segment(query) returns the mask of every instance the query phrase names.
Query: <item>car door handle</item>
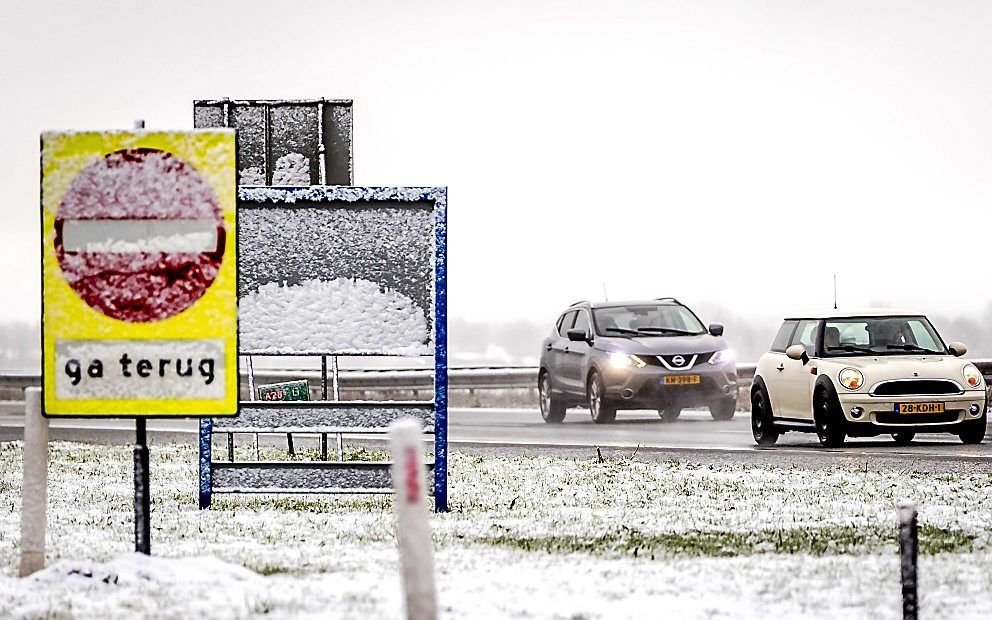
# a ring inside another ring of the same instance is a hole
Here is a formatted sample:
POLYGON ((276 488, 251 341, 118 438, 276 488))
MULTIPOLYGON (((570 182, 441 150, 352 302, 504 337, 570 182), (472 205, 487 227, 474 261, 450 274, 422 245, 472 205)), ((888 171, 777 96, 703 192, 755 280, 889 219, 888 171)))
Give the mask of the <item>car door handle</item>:
POLYGON ((782 371, 784 370, 784 364, 780 363, 780 364, 777 368, 777 370, 782 371))
POLYGON ((552 350, 552 346, 550 343, 546 345, 545 350, 548 351, 552 350))
POLYGON ((569 347, 567 346, 565 346, 563 350, 563 351, 567 353, 568 351, 569 353, 569 347))

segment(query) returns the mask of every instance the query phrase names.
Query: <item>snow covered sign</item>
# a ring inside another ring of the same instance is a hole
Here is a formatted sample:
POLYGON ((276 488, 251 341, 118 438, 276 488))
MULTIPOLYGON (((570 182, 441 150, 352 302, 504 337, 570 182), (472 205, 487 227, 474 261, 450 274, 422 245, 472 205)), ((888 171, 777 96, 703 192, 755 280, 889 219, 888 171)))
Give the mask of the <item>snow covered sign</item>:
POLYGON ((43 353, 45 414, 51 416, 224 416, 238 413, 237 350, 235 139, 232 129, 187 132, 126 131, 116 132, 49 132, 42 134, 41 189, 43 265, 43 353))
POLYGON ((275 100, 245 100, 216 99, 194 101, 194 126, 198 128, 229 127, 237 129, 238 169, 238 186, 267 186, 350 185, 353 181, 352 156, 352 101, 339 99, 275 100))

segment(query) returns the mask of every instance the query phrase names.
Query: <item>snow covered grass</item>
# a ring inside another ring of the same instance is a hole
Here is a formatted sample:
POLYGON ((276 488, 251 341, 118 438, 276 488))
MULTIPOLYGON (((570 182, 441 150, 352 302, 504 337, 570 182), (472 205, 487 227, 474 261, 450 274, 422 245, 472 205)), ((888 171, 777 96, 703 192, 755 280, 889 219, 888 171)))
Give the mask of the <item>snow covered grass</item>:
MULTIPOLYGON (((925 617, 980 617, 992 614, 991 476, 980 472, 945 475, 836 469, 820 470, 701 466, 681 463, 515 456, 498 458, 451 455, 451 513, 432 516, 442 611, 450 617, 619 617, 661 613, 674 617, 900 617, 895 506, 902 497, 917 501, 921 518, 921 595, 925 617)), ((211 511, 195 509, 195 449, 182 445, 152 446, 153 560, 132 557, 131 449, 53 442, 50 462, 49 569, 33 579, 17 580, 21 444, 4 443, 0 451, 0 616, 41 617, 337 616, 352 617, 398 617, 401 607, 391 505, 387 497, 263 496, 217 496, 211 511)), ((365 451, 361 458, 381 458, 381 453, 365 451)))

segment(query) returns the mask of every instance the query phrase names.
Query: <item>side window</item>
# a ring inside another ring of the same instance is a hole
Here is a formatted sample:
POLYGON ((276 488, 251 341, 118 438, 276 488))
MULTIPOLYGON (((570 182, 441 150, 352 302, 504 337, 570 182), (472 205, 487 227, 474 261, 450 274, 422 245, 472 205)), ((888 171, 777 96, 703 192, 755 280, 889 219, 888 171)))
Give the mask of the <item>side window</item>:
POLYGON ((567 331, 572 328, 572 325, 575 319, 576 311, 568 311, 562 318, 559 324, 558 332, 560 336, 567 337, 567 331))
POLYGON ((788 346, 797 325, 798 321, 785 321, 778 332, 771 346, 771 351, 776 352, 784 352, 788 346))
POLYGON ((573 327, 572 329, 584 329, 588 334, 590 331, 590 323, 588 317, 587 312, 583 310, 579 310, 573 327))
POLYGON ((814 354, 815 345, 819 321, 815 320, 804 320, 799 323, 791 341, 790 346, 794 344, 801 344, 805 347, 807 355, 812 357, 814 354))

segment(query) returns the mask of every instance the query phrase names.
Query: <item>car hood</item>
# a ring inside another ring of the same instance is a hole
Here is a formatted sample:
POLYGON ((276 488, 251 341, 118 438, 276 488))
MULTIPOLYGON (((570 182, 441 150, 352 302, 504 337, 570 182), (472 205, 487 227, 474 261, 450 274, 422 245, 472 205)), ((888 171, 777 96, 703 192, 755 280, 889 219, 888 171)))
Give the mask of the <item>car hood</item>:
POLYGON ((620 337, 598 336, 595 342, 596 348, 610 352, 615 351, 638 355, 659 355, 707 353, 727 348, 725 340, 721 337, 716 337, 709 334, 688 336, 666 336, 620 337))
POLYGON ((845 367, 857 368, 864 374, 866 384, 871 385, 884 380, 921 378, 928 379, 950 379, 964 386, 962 370, 969 360, 951 356, 929 355, 899 355, 895 356, 825 358, 818 360, 818 366, 839 369, 845 367))

